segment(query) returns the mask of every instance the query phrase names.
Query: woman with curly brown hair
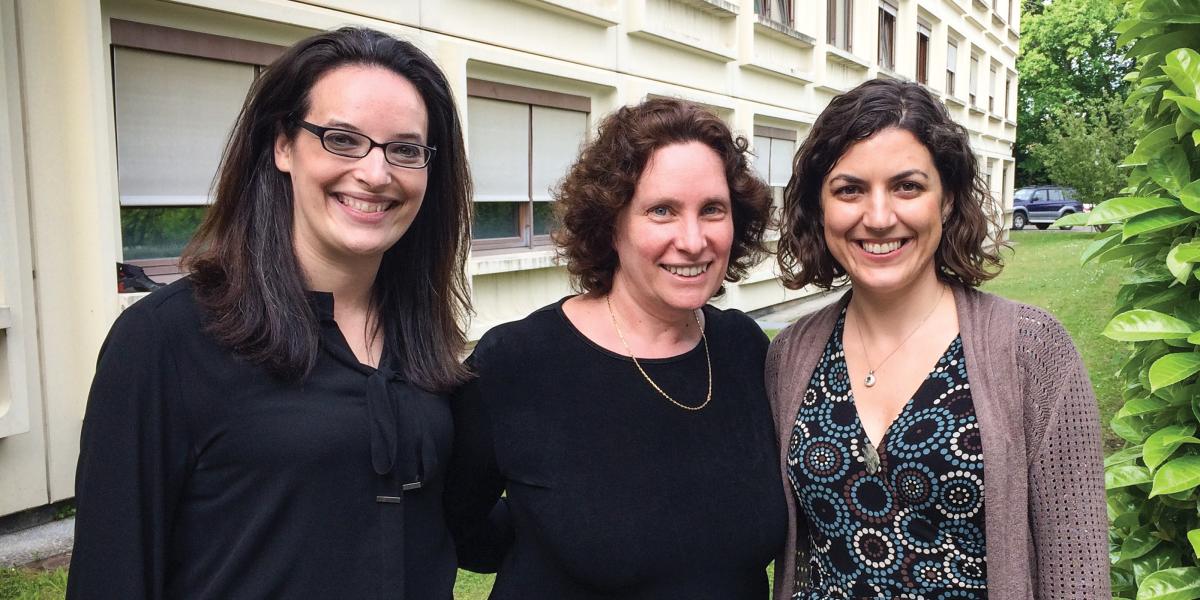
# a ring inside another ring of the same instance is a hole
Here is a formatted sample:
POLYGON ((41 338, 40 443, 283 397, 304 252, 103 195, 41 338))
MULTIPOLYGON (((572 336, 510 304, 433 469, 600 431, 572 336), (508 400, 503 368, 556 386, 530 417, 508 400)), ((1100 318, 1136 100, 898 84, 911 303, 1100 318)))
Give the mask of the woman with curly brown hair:
POLYGON ((464 568, 498 572, 491 598, 665 598, 716 599, 765 598, 768 594, 765 568, 782 544, 785 528, 784 497, 762 377, 767 339, 754 322, 737 310, 721 310, 708 305, 725 281, 735 281, 759 258, 770 206, 767 188, 748 169, 746 143, 710 112, 681 100, 656 99, 619 110, 606 118, 557 192, 560 251, 582 292, 485 334, 469 361, 479 375, 455 400, 456 442, 447 490, 448 516, 464 568))
POLYGON ((850 598, 1085 599, 1108 598, 1106 521, 1099 421, 1089 381, 1072 342, 1060 324, 1047 312, 977 291, 974 287, 995 275, 1001 263, 991 199, 978 174, 966 132, 921 85, 876 79, 832 100, 799 150, 785 197, 779 261, 788 286, 838 287, 849 281, 853 289, 842 301, 795 323, 773 341, 767 363, 767 387, 776 416, 782 472, 790 486, 788 543, 776 566, 776 600, 850 598))

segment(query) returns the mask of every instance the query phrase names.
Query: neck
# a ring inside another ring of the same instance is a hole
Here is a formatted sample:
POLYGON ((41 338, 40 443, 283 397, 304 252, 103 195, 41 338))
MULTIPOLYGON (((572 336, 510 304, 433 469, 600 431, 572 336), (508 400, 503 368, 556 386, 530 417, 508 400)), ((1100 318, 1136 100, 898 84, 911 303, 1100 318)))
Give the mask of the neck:
POLYGON ((697 324, 698 314, 697 309, 677 310, 664 307, 654 307, 634 296, 629 287, 615 277, 609 296, 612 308, 627 338, 636 339, 649 344, 663 344, 694 343, 700 339, 700 331, 697 324))
POLYGON ((936 275, 931 269, 927 275, 908 287, 897 290, 872 290, 864 286, 854 286, 849 308, 864 329, 877 339, 892 339, 908 335, 917 325, 930 316, 947 292, 946 285, 937 279, 936 275))
POLYGON ((343 320, 347 317, 363 318, 367 313, 370 305, 372 290, 382 257, 364 257, 360 260, 344 261, 331 260, 313 253, 307 253, 298 248, 297 257, 304 275, 307 286, 314 291, 331 292, 334 297, 335 320, 343 320))

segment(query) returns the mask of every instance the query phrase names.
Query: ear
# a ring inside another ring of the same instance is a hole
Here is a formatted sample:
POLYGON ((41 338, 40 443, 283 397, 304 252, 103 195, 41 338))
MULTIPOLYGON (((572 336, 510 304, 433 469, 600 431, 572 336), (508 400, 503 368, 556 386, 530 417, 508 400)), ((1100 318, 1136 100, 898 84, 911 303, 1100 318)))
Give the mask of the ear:
POLYGON ((292 159, 293 141, 286 136, 282 131, 277 136, 274 146, 274 161, 276 166, 281 172, 290 173, 292 169, 292 159))
POLYGON ((953 197, 948 196, 943 198, 941 209, 941 219, 942 225, 945 225, 953 211, 953 197))

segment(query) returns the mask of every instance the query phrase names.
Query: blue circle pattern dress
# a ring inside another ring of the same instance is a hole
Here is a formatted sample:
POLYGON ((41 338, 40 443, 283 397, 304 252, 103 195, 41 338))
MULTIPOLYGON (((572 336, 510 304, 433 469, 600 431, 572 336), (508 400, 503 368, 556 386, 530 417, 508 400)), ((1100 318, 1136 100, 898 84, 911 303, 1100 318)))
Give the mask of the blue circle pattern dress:
POLYGON ((795 600, 888 598, 920 600, 981 599, 987 598, 982 445, 968 382, 961 337, 956 337, 884 435, 878 447, 879 467, 875 473, 869 472, 865 444, 869 444, 854 404, 842 341, 846 313, 844 308, 807 388, 788 447, 789 481, 808 527, 810 585, 796 591, 795 600))

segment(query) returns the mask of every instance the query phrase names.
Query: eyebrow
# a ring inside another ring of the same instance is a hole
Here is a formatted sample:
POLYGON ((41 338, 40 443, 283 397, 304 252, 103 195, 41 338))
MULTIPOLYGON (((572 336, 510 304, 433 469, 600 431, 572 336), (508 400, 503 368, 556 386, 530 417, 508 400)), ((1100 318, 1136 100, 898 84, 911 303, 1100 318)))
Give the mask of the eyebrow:
MULTIPOLYGON (((908 169, 897 174, 889 178, 888 182, 895 182, 917 175, 929 180, 929 175, 920 169, 908 169)), ((859 185, 865 184, 866 180, 857 177, 849 174, 837 174, 828 180, 831 185, 837 180, 841 179, 850 184, 859 185)))
MULTIPOLYGON (((424 137, 419 134, 414 132, 407 132, 403 133, 398 133, 388 138, 385 142, 398 141, 413 141, 422 142, 424 137)), ((363 133, 361 129, 350 123, 336 119, 328 122, 327 127, 339 129, 343 129, 359 133, 363 133)))

